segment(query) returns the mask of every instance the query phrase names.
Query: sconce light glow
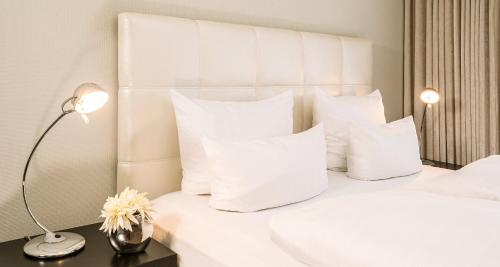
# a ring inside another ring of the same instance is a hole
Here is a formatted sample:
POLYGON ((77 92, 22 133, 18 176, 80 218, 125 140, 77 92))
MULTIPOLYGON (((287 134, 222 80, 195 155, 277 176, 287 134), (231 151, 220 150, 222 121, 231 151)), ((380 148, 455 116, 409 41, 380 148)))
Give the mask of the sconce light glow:
POLYGON ((94 83, 85 83, 76 88, 74 93, 72 103, 75 109, 79 113, 84 114, 92 112, 97 110, 101 108, 107 101, 109 97, 108 93, 104 91, 101 87, 94 83))
POLYGON ((438 93, 433 89, 426 89, 421 93, 420 98, 424 103, 429 104, 433 104, 439 101, 440 97, 438 93))

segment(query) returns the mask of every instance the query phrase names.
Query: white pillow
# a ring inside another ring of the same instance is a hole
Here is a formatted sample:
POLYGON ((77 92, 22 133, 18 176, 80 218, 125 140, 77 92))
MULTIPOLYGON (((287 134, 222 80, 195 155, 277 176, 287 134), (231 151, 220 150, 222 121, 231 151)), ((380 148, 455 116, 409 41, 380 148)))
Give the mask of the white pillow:
POLYGON ((210 201, 210 206, 216 209, 232 211, 249 212, 280 206, 305 200, 313 197, 319 194, 327 188, 328 184, 326 169, 326 151, 323 125, 321 124, 313 128, 298 134, 250 141, 230 142, 218 142, 208 138, 204 138, 204 146, 213 169, 216 173, 216 177, 212 184, 212 193, 210 201))
POLYGON ((196 99, 190 99, 172 89, 171 96, 174 107, 178 131, 181 161, 183 172, 182 191, 194 194, 210 194, 210 185, 213 175, 208 163, 202 144, 202 137, 207 136, 213 138, 231 141, 242 140, 249 140, 257 138, 286 135, 292 134, 293 128, 293 93, 288 91, 268 99, 257 101, 237 102, 223 101, 212 101, 196 99))
POLYGON ((352 178, 363 180, 377 180, 409 175, 421 171, 422 167, 422 163, 420 159, 418 140, 412 115, 403 119, 383 125, 375 125, 367 123, 352 123, 350 127, 350 133, 347 157, 348 169, 347 175, 352 178))
POLYGON ((346 161, 346 152, 348 140, 349 126, 350 123, 364 121, 378 124, 382 124, 386 123, 381 93, 377 90, 366 96, 332 96, 320 89, 316 87, 313 108, 313 123, 314 125, 320 122, 324 123, 327 148, 327 165, 328 169, 339 171, 346 171, 347 166, 346 161))

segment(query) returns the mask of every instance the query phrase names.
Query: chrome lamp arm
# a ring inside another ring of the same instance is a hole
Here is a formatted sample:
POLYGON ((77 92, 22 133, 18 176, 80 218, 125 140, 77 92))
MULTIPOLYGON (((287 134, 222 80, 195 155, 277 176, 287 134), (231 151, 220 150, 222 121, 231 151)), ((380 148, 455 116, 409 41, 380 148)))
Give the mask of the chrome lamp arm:
MULTIPOLYGON (((426 103, 424 109, 421 122, 420 131, 420 143, 419 145, 421 153, 423 153, 425 148, 424 147, 424 124, 426 129, 427 125, 426 116, 427 109, 428 109, 432 108, 432 104, 428 103, 426 103)), ((433 161, 425 159, 425 157, 421 155, 422 164, 425 165, 434 166, 434 165, 433 161)))
POLYGON ((46 234, 53 236, 54 234, 39 222, 33 214, 29 206, 26 196, 26 178, 28 169, 33 155, 41 142, 50 130, 65 116, 75 111, 76 110, 72 108, 68 109, 65 108, 66 104, 74 99, 74 97, 70 97, 63 102, 61 106, 62 113, 57 117, 43 133, 38 139, 33 148, 28 158, 24 168, 22 184, 22 190, 24 203, 27 210, 30 216, 33 220, 41 229, 45 231, 46 234))
POLYGON ((426 115, 427 109, 431 107, 431 104, 425 104, 425 105, 421 121, 420 130, 420 144, 423 151, 423 144, 424 138, 423 134, 424 126, 426 123, 426 115))

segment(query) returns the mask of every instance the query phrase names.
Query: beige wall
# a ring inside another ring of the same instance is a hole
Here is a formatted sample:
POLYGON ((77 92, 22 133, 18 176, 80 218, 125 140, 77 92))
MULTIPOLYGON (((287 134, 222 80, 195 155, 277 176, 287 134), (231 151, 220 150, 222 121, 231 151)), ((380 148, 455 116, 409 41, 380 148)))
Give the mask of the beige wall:
POLYGON ((368 38, 374 41, 374 85, 382 90, 388 119, 392 120, 402 117, 402 71, 403 1, 397 0, 193 0, 70 0, 1 0, 0 8, 0 242, 39 232, 24 210, 20 189, 23 164, 36 138, 59 113, 59 106, 62 100, 71 95, 74 87, 85 81, 95 81, 112 92, 111 102, 102 110, 90 115, 91 123, 86 126, 78 115, 72 114, 59 123, 42 144, 33 162, 28 181, 28 193, 35 213, 49 228, 56 229, 96 222, 104 198, 114 193, 115 180, 117 59, 116 54, 116 14, 126 11, 142 12, 184 17, 339 34, 368 38))

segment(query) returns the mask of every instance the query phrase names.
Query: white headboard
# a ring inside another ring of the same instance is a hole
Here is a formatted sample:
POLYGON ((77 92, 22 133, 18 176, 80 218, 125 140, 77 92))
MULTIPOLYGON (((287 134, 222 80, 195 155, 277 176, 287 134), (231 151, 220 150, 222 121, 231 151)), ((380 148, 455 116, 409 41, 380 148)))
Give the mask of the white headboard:
POLYGON ((260 27, 132 13, 119 14, 118 51, 119 93, 118 100, 118 146, 117 189, 122 190, 126 185, 149 193, 152 198, 168 192, 179 190, 181 173, 175 118, 168 91, 174 88, 189 96, 222 100, 252 100, 265 98, 290 89, 295 92, 294 130, 298 132, 311 126, 311 88, 318 86, 334 94, 366 94, 372 90, 372 54, 371 41, 330 35, 260 27))

